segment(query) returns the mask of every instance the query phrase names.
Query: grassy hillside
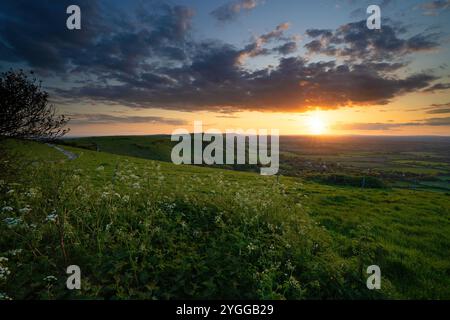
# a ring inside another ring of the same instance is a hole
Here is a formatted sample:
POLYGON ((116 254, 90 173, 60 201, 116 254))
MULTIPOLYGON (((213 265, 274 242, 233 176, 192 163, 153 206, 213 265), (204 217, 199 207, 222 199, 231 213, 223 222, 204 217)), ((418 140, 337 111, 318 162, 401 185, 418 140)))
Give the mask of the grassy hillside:
POLYGON ((0 264, 11 273, 0 279, 0 294, 15 298, 142 298, 146 299, 205 298, 305 299, 310 298, 450 298, 450 197, 448 193, 419 190, 383 189, 366 189, 324 185, 295 178, 262 177, 256 174, 190 166, 177 166, 167 163, 68 147, 64 147, 80 156, 71 162, 57 151, 41 143, 10 141, 1 143, 8 162, 0 182, 0 257, 4 257, 0 264), (65 290, 66 267, 72 264, 80 265, 82 272, 82 291, 65 290), (373 264, 380 265, 382 273, 382 291, 369 291, 366 287, 366 267, 373 264))
MULTIPOLYGON (((450 191, 450 138, 446 137, 332 137, 281 136, 280 141, 280 174, 287 176, 295 176, 334 185, 377 187, 386 185, 404 188, 450 191)), ((61 142, 70 146, 147 159, 170 162, 170 156, 172 148, 175 143, 170 141, 170 136, 155 136, 97 137, 66 139, 61 142)), ((257 166, 229 165, 224 168, 242 171, 258 171, 257 166)))

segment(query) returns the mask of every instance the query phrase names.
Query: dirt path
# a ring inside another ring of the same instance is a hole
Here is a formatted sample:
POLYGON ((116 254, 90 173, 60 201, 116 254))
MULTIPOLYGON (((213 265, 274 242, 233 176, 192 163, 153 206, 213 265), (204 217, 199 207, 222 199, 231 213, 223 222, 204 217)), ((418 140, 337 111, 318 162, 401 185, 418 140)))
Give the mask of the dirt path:
POLYGON ((53 144, 48 143, 46 144, 50 147, 52 147, 61 152, 70 160, 74 160, 78 158, 78 155, 53 144))

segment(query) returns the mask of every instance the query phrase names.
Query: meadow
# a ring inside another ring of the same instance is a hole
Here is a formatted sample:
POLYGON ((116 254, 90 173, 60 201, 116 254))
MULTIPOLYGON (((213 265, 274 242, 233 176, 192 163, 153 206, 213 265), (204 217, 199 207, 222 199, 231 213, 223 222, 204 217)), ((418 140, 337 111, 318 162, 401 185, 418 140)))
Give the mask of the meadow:
MULTIPOLYGON (((378 188, 365 188, 319 182, 302 176, 264 177, 254 173, 193 166, 177 166, 164 161, 168 146, 160 137, 142 138, 141 142, 107 139, 103 142, 84 140, 85 145, 74 145, 75 141, 65 141, 63 148, 78 155, 75 160, 70 160, 62 153, 44 144, 29 141, 1 140, 2 175, 0 182, 0 298, 7 299, 216 299, 450 299, 450 194, 441 188, 400 188, 388 185, 378 188), (371 292, 366 286, 366 267, 373 264, 381 266, 383 288, 371 292), (74 264, 80 266, 82 273, 82 290, 66 290, 66 267, 74 264)), ((430 165, 416 161, 426 161, 408 157, 413 163, 399 163, 403 166, 430 165)))

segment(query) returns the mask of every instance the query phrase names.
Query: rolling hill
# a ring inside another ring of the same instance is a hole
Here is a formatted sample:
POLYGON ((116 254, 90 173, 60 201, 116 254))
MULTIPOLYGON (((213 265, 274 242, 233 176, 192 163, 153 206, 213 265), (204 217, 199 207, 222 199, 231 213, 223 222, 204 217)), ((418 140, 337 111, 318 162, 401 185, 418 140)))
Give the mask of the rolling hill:
MULTIPOLYGON (((2 140, 2 173, 0 189, 0 257, 8 258, 0 263, 11 272, 0 284, 0 292, 14 299, 45 298, 167 299, 180 298, 323 299, 450 298, 450 195, 444 192, 392 188, 364 189, 356 187, 327 185, 296 177, 263 177, 258 174, 192 166, 176 166, 167 162, 137 158, 134 150, 127 156, 107 153, 107 144, 100 144, 100 152, 67 146, 63 147, 79 156, 71 162, 60 152, 43 144, 28 141, 2 140), (73 264, 79 265, 83 274, 81 291, 65 290, 66 267, 73 264), (366 288, 366 267, 374 264, 380 266, 382 274, 382 290, 371 291, 366 288)), ((151 142, 152 157, 168 147, 155 140, 151 142)), ((126 140, 114 142, 111 138, 108 146, 126 148, 126 140)))

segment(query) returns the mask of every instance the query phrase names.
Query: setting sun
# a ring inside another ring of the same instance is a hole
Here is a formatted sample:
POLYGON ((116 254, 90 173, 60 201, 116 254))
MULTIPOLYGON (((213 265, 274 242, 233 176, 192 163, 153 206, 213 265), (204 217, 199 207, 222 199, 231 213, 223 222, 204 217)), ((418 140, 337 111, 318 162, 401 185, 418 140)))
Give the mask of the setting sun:
POLYGON ((321 116, 317 114, 314 114, 309 117, 307 121, 309 132, 310 134, 315 135, 320 135, 326 132, 327 128, 327 126, 325 122, 321 116))

